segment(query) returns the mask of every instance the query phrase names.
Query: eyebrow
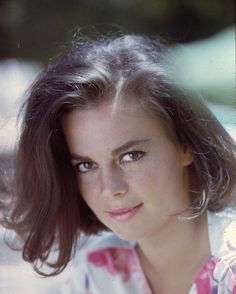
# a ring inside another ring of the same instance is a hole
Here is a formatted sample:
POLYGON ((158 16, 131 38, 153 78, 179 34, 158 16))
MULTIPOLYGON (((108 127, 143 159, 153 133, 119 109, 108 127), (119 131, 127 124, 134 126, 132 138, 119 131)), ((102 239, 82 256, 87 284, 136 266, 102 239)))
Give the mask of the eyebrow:
MULTIPOLYGON (((149 139, 145 139, 133 140, 129 141, 119 147, 115 149, 111 152, 113 156, 123 152, 130 148, 131 147, 147 142, 151 140, 151 138, 147 138, 149 139)), ((88 157, 82 156, 78 154, 72 153, 70 154, 71 160, 86 161, 90 161, 92 160, 88 157)))
POLYGON ((152 139, 142 139, 138 140, 133 140, 126 143, 112 151, 112 155, 116 155, 120 153, 125 151, 131 147, 136 146, 134 145, 139 145, 139 144, 147 142, 151 140, 152 139))

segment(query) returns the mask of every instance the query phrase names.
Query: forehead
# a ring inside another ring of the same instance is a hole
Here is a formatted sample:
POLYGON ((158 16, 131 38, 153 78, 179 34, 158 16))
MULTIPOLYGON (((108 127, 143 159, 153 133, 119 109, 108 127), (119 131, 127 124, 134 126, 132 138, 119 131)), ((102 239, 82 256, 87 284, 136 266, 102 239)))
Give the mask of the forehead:
POLYGON ((62 118, 62 124, 63 130, 69 131, 71 128, 76 127, 77 131, 82 132, 82 130, 88 128, 92 130, 98 127, 103 128, 107 128, 115 124, 116 126, 120 125, 124 125, 128 122, 130 124, 125 126, 128 128, 129 125, 145 124, 159 124, 161 120, 157 117, 154 117, 152 113, 146 111, 140 106, 136 103, 120 102, 118 103, 104 103, 82 110, 76 109, 66 114, 62 118))
POLYGON ((81 110, 75 110, 65 115, 62 119, 62 126, 65 137, 70 149, 83 150, 88 150, 106 146, 106 149, 112 149, 130 140, 138 140, 145 139, 148 137, 158 137, 159 140, 167 135, 166 129, 163 125, 162 121, 141 108, 140 106, 133 103, 120 103, 116 105, 112 104, 104 103, 93 108, 80 111, 81 110))

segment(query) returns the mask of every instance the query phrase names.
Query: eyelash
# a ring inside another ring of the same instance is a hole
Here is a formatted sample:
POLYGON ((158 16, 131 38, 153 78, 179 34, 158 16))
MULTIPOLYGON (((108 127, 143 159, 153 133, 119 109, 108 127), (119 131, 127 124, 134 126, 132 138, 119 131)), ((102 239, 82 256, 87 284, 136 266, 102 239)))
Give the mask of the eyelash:
MULTIPOLYGON (((132 150, 120 155, 119 159, 120 163, 125 164, 126 164, 138 161, 143 158, 146 153, 147 152, 135 150, 132 150), (122 162, 123 158, 128 155, 132 155, 137 155, 137 158, 122 162)), ((82 173, 86 173, 93 169, 93 167, 90 169, 85 171, 81 171, 80 168, 81 165, 90 164, 95 165, 93 164, 95 163, 87 161, 89 162, 82 162, 75 164, 75 168, 77 172, 82 173)))
POLYGON ((131 154, 136 155, 138 155, 138 157, 134 159, 131 159, 130 161, 122 162, 124 163, 128 164, 126 163, 128 163, 137 161, 141 159, 146 153, 147 152, 135 150, 131 150, 133 151, 129 151, 121 155, 119 159, 120 159, 120 163, 121 162, 123 161, 121 160, 126 156, 131 154))
POLYGON ((81 171, 80 168, 81 165, 90 164, 94 165, 93 164, 95 163, 91 162, 81 162, 76 164, 75 163, 75 168, 78 173, 85 173, 89 172, 92 168, 88 170, 84 171, 81 171))

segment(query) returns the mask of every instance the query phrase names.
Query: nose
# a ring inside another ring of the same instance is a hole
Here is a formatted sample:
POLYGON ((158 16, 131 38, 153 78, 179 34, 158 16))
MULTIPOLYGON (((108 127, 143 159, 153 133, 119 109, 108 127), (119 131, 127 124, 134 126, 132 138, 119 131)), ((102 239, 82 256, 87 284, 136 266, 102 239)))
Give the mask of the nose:
POLYGON ((127 193, 128 189, 128 184, 122 171, 119 167, 112 166, 112 167, 107 168, 102 170, 100 177, 101 189, 102 196, 105 197, 123 196, 127 193))

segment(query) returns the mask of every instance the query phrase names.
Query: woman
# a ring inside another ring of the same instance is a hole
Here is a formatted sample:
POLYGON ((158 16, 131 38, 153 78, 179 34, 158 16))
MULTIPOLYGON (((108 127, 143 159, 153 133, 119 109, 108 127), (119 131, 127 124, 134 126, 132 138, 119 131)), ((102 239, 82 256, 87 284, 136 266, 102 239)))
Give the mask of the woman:
POLYGON ((49 265, 54 270, 52 274, 57 274, 65 268, 71 258, 81 234, 88 236, 87 241, 80 243, 69 276, 61 290, 67 293, 214 293, 236 293, 235 195, 233 189, 236 179, 236 144, 203 103, 178 89, 169 77, 169 66, 166 61, 167 49, 158 41, 139 36, 127 36, 74 43, 71 49, 51 62, 32 87, 26 106, 16 163, 15 180, 16 203, 8 222, 24 239, 23 258, 34 264, 36 271, 45 275, 38 262, 49 265), (56 261, 49 261, 49 254, 55 244, 59 247, 56 261), (104 234, 97 234, 103 231, 109 231, 104 234))

